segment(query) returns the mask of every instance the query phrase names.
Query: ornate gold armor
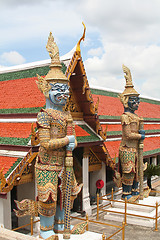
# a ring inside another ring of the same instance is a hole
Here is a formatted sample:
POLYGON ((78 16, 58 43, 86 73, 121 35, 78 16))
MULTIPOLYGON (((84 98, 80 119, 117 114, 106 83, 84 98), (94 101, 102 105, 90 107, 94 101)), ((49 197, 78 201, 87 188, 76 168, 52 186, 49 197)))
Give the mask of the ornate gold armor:
MULTIPOLYGON (((38 205, 38 210, 40 214, 45 215, 55 215, 57 197, 58 201, 62 209, 63 206, 64 198, 65 191, 64 193, 65 181, 65 170, 64 166, 65 156, 65 146, 70 142, 66 136, 67 126, 67 119, 70 113, 64 113, 56 110, 50 109, 46 109, 41 111, 38 115, 37 120, 37 124, 39 133, 40 145, 38 156, 36 161, 35 170, 37 186, 39 204, 38 205), (52 211, 49 209, 53 207, 52 211), (46 207, 45 207, 44 203, 46 203, 46 207)), ((72 180, 72 201, 76 197, 78 193, 81 189, 77 184, 74 173, 73 175, 72 180)))

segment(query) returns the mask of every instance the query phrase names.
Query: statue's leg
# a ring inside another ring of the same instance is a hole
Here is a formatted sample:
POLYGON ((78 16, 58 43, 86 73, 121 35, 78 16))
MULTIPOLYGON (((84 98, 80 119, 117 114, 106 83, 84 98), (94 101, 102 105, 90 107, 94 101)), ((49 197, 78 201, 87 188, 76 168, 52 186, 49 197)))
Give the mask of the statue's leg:
MULTIPOLYGON (((64 231, 64 208, 61 209, 59 205, 57 205, 55 218, 54 231, 57 233, 63 233, 64 231)), ((74 227, 71 225, 70 228, 71 229, 74 227)))
MULTIPOLYGON (((64 207, 61 211, 60 206, 57 206, 55 218, 54 232, 57 233, 63 233, 64 231, 64 207)), ((73 225, 70 226, 71 234, 80 234, 84 233, 85 229, 86 229, 87 221, 83 221, 85 222, 81 222, 73 226, 73 225)))
POLYGON ((54 202, 43 202, 39 201, 38 204, 38 210, 40 218, 40 237, 44 238, 42 239, 47 239, 55 235, 54 230, 53 232, 54 222, 56 207, 56 203, 54 202))
POLYGON ((123 190, 122 195, 122 200, 125 200, 125 197, 128 201, 132 196, 131 193, 132 185, 127 185, 122 183, 122 192, 123 190))
POLYGON ((122 192, 123 190, 122 196, 122 200, 128 199, 127 200, 127 201, 132 202, 136 201, 138 198, 138 196, 133 196, 132 193, 132 188, 134 177, 134 173, 132 172, 130 173, 123 173, 122 176, 122 192))
POLYGON ((54 216, 48 217, 40 215, 40 236, 44 239, 46 239, 56 234, 54 232, 53 230, 54 216))
POLYGON ((139 195, 138 187, 139 181, 138 183, 135 179, 133 182, 132 189, 132 196, 138 195, 137 196, 139 195))

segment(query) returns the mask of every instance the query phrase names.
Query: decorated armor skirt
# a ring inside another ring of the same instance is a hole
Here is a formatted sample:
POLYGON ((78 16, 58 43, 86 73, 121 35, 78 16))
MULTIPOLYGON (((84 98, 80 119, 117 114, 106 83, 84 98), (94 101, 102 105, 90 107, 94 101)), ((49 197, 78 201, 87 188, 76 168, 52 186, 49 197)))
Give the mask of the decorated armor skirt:
MULTIPOLYGON (((62 166, 56 166, 45 165, 40 163, 36 163, 35 168, 36 181, 37 185, 38 197, 38 211, 41 215, 46 216, 50 216, 55 215, 56 209, 56 204, 60 205, 61 210, 64 206, 65 192, 65 168, 62 166)), ((71 193, 71 209, 73 206, 74 199, 78 196, 77 195, 81 190, 81 185, 78 186, 74 173, 72 175, 71 184, 72 188, 71 193)))
POLYGON ((134 177, 138 182, 138 171, 137 150, 134 148, 132 148, 120 146, 119 151, 119 159, 120 169, 119 169, 122 176, 122 183, 128 185, 132 185, 133 183, 134 177))

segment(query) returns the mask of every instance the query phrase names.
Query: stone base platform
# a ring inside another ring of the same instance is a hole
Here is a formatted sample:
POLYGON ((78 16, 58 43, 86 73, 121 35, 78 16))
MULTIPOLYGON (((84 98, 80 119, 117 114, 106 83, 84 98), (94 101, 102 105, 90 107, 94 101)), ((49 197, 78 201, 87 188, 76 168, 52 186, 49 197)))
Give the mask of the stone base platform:
MULTIPOLYGON (((85 232, 85 233, 77 235, 77 234, 72 235, 70 236, 70 240, 102 240, 102 234, 97 233, 88 231, 85 232)), ((58 234, 59 240, 63 240, 63 234, 58 234)))
MULTIPOLYGON (((160 201, 160 197, 154 197, 150 196, 147 198, 142 199, 144 200, 139 200, 139 204, 149 205, 150 207, 147 206, 137 205, 127 203, 127 213, 131 214, 140 215, 138 216, 155 217, 156 215, 156 209, 152 206, 156 206, 156 201, 159 205, 160 201)), ((104 219, 113 221, 117 221, 122 223, 124 220, 124 214, 120 214, 125 212, 124 211, 125 206, 124 201, 120 200, 117 202, 113 202, 112 207, 107 208, 112 212, 108 212, 104 217, 104 219), (114 213, 115 211, 119 213, 114 213)), ((155 221, 156 220, 147 218, 134 216, 127 215, 127 223, 137 225, 149 227, 154 227, 155 225, 155 221)), ((158 208, 158 217, 160 213, 160 205, 158 208)))
MULTIPOLYGON (((70 235, 70 240, 102 240, 102 234, 97 233, 88 231, 84 232, 86 233, 80 234, 74 234, 70 235)), ((64 240, 63 238, 63 234, 58 234, 59 240, 64 240)), ((40 236, 38 235, 34 235, 35 239, 42 239, 38 237, 40 236)))

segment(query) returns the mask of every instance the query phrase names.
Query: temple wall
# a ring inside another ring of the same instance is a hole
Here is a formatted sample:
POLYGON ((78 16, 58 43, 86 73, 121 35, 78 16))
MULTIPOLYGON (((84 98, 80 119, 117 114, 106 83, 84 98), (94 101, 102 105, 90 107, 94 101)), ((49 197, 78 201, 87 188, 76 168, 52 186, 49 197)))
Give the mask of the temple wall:
POLYGON ((12 225, 11 227, 11 202, 10 193, 11 192, 7 193, 7 199, 4 199, 0 198, 0 226, 3 226, 8 229, 11 229, 12 225))

